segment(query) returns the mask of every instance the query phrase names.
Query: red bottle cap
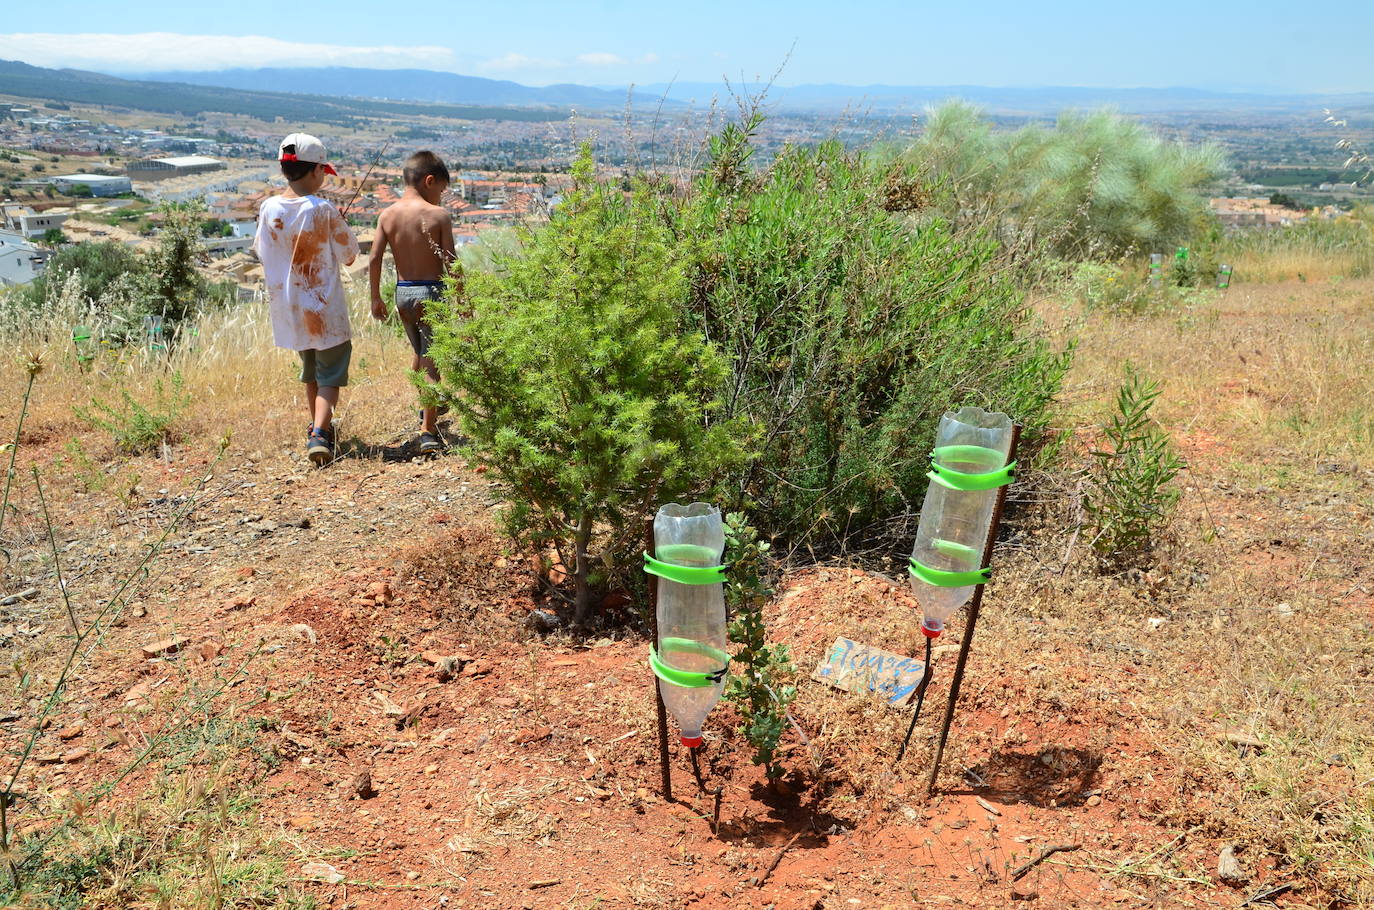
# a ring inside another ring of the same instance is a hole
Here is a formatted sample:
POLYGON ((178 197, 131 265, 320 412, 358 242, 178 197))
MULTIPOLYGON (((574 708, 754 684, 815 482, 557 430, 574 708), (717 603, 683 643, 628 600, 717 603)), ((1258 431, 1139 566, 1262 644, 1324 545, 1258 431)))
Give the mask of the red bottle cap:
POLYGON ((926 637, 932 639, 938 638, 942 634, 942 629, 932 629, 923 623, 920 628, 921 633, 926 637))
POLYGON ((691 748, 697 748, 703 745, 704 740, 702 736, 689 737, 687 736, 681 736, 680 739, 682 745, 691 748))

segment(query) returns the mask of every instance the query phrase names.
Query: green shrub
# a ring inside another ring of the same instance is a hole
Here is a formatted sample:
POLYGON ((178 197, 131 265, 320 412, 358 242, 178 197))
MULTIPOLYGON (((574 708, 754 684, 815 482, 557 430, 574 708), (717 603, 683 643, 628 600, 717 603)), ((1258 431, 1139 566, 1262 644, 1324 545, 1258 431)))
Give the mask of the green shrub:
POLYGON ((787 645, 768 645, 762 610, 773 592, 764 579, 769 544, 761 541, 742 513, 729 513, 725 520, 726 545, 725 560, 731 567, 725 587, 728 610, 733 617, 728 630, 729 640, 740 646, 732 657, 732 669, 724 697, 735 705, 742 719, 740 731, 754 749, 753 763, 763 766, 768 780, 776 780, 784 774, 777 755, 778 745, 787 725, 787 708, 796 697, 796 686, 789 683, 797 676, 787 645))
POLYGON ((108 403, 98 398, 93 398, 89 409, 76 407, 75 412, 80 419, 111 434, 118 449, 131 454, 153 451, 170 438, 172 426, 186 410, 191 397, 184 390, 181 375, 173 373, 169 387, 161 380, 156 381, 154 399, 146 404, 138 401, 126 390, 120 390, 120 403, 108 403))
POLYGON ((162 224, 154 246, 143 258, 143 270, 150 288, 149 313, 162 316, 172 326, 191 316, 206 294, 207 283, 196 267, 204 255, 200 245, 200 226, 204 218, 204 207, 200 203, 163 205, 159 208, 163 215, 162 224))
POLYGON ((976 404, 1006 411, 1025 423, 1032 436, 1043 425, 1068 363, 1067 353, 1055 352, 1038 334, 1028 304, 998 260, 998 244, 983 235, 956 236, 946 221, 890 211, 889 172, 832 141, 813 148, 786 148, 763 174, 748 168, 754 119, 727 129, 711 143, 711 160, 675 228, 693 241, 692 316, 729 358, 730 375, 722 387, 728 416, 746 418, 763 429, 761 453, 736 479, 735 495, 761 529, 794 545, 834 551, 879 531, 890 517, 914 514, 925 488, 929 447, 941 413, 962 404, 976 404))
POLYGON ((1102 428, 1105 446, 1093 452, 1093 464, 1084 495, 1084 510, 1094 535, 1091 544, 1104 568, 1130 567, 1149 555, 1177 506, 1179 491, 1170 484, 1184 466, 1168 434, 1151 417, 1149 412, 1161 393, 1161 387, 1126 364, 1126 379, 1116 395, 1116 411, 1102 428))
POLYGON ((1063 288, 1066 293, 1087 308, 1128 315, 1135 315, 1148 311, 1160 296, 1161 289, 1150 288, 1146 277, 1133 270, 1130 263, 1120 265, 1091 260, 1077 263, 1063 288))
POLYGON ((163 220, 153 248, 141 254, 118 242, 104 241, 65 246, 51 256, 43 274, 7 300, 8 320, 28 318, 51 309, 58 294, 73 294, 81 301, 82 320, 104 323, 102 336, 116 343, 131 343, 142 339, 143 316, 161 315, 169 332, 204 306, 212 290, 196 267, 202 255, 199 234, 204 208, 197 204, 162 206, 163 220), (76 284, 68 286, 74 275, 76 284))
POLYGON ((500 257, 495 272, 467 272, 440 316, 431 353, 444 379, 430 395, 448 404, 460 418, 474 455, 506 485, 511 502, 504 515, 510 532, 526 544, 555 547, 573 571, 577 622, 589 619, 594 593, 611 571, 629 568, 627 554, 638 547, 642 521, 662 502, 708 489, 719 475, 742 459, 741 426, 718 419, 727 373, 719 353, 680 317, 687 288, 678 248, 656 209, 661 203, 641 184, 628 199, 617 189, 597 183, 590 150, 585 147, 573 167, 574 187, 548 226, 527 237, 522 255, 500 257))
POLYGON ((104 289, 122 275, 138 270, 138 256, 132 249, 114 240, 81 243, 64 247, 50 256, 43 272, 20 293, 24 307, 35 313, 46 306, 52 290, 62 288, 72 274, 78 275, 78 286, 81 297, 92 300, 99 299, 104 289))
POLYGON ((904 162, 924 174, 942 190, 942 209, 952 220, 993 225, 1004 241, 1026 250, 1048 250, 1068 259, 1096 258, 1173 249, 1212 222, 1205 192, 1227 173, 1224 155, 1216 145, 1190 145, 1161 138, 1139 123, 1108 111, 1061 114, 1053 129, 1034 124, 1015 131, 997 133, 975 107, 955 101, 931 112, 923 135, 901 154, 904 162))

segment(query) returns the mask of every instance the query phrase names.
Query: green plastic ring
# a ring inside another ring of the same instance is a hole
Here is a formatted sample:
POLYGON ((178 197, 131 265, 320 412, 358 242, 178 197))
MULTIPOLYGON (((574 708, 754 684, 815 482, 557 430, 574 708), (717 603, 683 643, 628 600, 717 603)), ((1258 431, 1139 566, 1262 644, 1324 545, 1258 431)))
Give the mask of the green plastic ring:
POLYGON ((926 477, 949 489, 964 491, 986 491, 1014 483, 1016 462, 1011 462, 1001 469, 986 473, 978 474, 959 472, 943 466, 932 460, 931 470, 926 477))
POLYGON ((978 553, 974 548, 952 541, 936 538, 931 543, 933 549, 945 555, 960 558, 973 565, 977 565, 978 553))
MULTIPOLYGON (((709 566, 683 566, 655 559, 646 552, 644 556, 644 570, 648 573, 678 583, 692 585, 703 585, 723 582, 726 573, 729 567, 725 565, 709 566)), ((714 554, 706 548, 692 547, 691 549, 714 554)), ((661 553, 671 548, 665 547, 660 549, 661 553)), ((688 545, 678 545, 684 547, 688 545)))
POLYGON ((709 673, 682 670, 669 665, 662 660, 654 646, 650 645, 649 656, 649 665, 658 678, 673 685, 686 688, 702 688, 719 684, 724 678, 728 670, 730 658, 727 653, 711 646, 694 640, 678 638, 667 638, 662 642, 667 650, 685 652, 705 655, 721 662, 721 668, 709 673))
POLYGON ((988 567, 969 571, 956 572, 934 569, 923 564, 912 558, 909 564, 911 574, 927 584, 938 587, 960 587, 983 584, 990 580, 992 568, 988 567))
POLYGON ((982 446, 974 445, 948 445, 935 448, 932 453, 933 458, 943 462, 956 462, 976 464, 989 470, 994 470, 1003 466, 1005 462, 1005 455, 997 450, 982 446))

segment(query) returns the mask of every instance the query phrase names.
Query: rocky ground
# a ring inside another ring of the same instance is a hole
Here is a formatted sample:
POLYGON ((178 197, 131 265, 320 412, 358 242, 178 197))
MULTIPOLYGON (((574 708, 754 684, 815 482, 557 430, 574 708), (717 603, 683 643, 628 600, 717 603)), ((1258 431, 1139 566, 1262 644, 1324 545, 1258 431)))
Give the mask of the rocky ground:
MULTIPOLYGON (((928 800, 924 783, 961 627, 938 648, 931 699, 905 760, 893 763, 909 714, 803 679, 784 756, 791 772, 781 787, 766 786, 724 705, 711 716, 698 785, 684 752, 673 745, 674 798, 660 793, 647 643, 630 624, 585 636, 529 619, 550 605, 529 564, 495 529, 496 491, 456 453, 422 462, 401 446, 360 448, 323 471, 310 468, 296 448, 254 438, 214 455, 206 438, 128 463, 142 480, 133 496, 61 490, 50 497, 55 541, 49 542, 30 476, 18 473, 17 508, 4 532, 9 555, 0 637, 8 653, 0 715, 13 755, 40 726, 7 820, 19 844, 32 845, 88 817, 128 811, 173 775, 206 793, 243 797, 281 864, 272 888, 324 907, 518 907, 887 908, 924 906, 1235 907, 1259 898, 1287 907, 1340 905, 1341 898, 1232 809, 1270 743, 1262 729, 1204 703, 1235 674, 1217 648, 1231 648, 1234 617, 1261 608, 1269 625, 1299 616, 1370 633, 1370 566, 1354 559, 1342 574, 1319 568, 1321 555, 1369 533, 1371 470, 1340 461, 1323 462, 1335 493, 1239 475, 1216 454, 1216 428, 1201 424, 1179 435, 1194 464, 1180 525, 1212 528, 1215 538, 1177 549, 1166 571, 1104 582, 1082 567, 1087 551, 1051 505, 1020 502, 998 558, 1005 570, 990 588, 937 793, 928 800), (48 699, 72 649, 73 626, 84 634, 59 698, 48 699)), ((789 643, 804 677, 837 635, 917 655, 913 601, 904 584, 870 566, 835 564, 790 572, 768 612, 773 636, 789 643)), ((1347 761, 1317 762, 1299 785, 1356 801, 1370 798, 1347 761)), ((1331 679, 1367 694, 1369 639, 1328 647, 1331 679)), ((60 454, 61 433, 39 421, 23 437, 25 459, 45 464, 60 454)), ((1277 632, 1264 655, 1297 646, 1277 632)), ((112 906, 113 873, 99 883, 112 906)))

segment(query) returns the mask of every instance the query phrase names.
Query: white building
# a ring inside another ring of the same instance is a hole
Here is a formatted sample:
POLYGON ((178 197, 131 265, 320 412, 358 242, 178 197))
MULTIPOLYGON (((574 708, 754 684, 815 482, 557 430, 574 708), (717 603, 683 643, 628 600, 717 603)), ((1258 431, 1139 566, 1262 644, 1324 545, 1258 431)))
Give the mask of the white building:
POLYGON ((34 212, 30 207, 11 204, 0 204, 0 228, 17 233, 30 240, 42 237, 47 231, 55 229, 60 230, 62 226, 71 215, 69 212, 34 212))
POLYGON ((235 236, 204 238, 201 243, 202 248, 212 255, 225 256, 250 249, 254 240, 254 236, 233 235, 235 236))
POLYGON ((46 262, 47 253, 32 244, 21 235, 12 231, 0 230, 0 287, 16 286, 30 283, 42 272, 46 262))
POLYGON ((153 158, 132 162, 128 165, 126 170, 130 177, 142 180, 157 180, 178 177, 226 169, 225 163, 217 159, 198 155, 186 155, 173 157, 153 158))
POLYGON ((91 190, 92 195, 100 197, 111 196, 132 192, 132 183, 129 177, 88 174, 75 174, 49 177, 46 181, 63 193, 70 194, 75 187, 84 185, 91 190))

